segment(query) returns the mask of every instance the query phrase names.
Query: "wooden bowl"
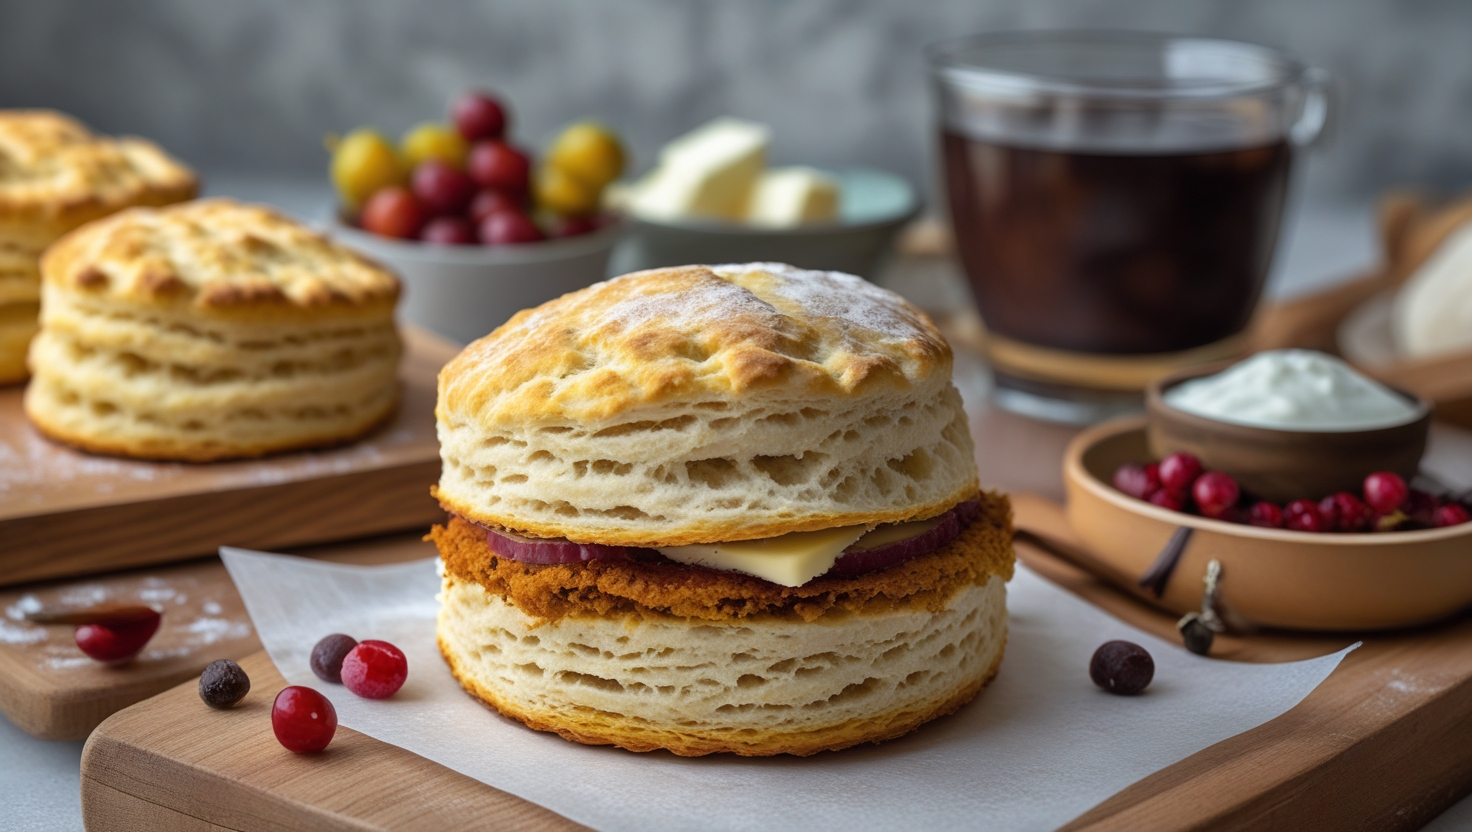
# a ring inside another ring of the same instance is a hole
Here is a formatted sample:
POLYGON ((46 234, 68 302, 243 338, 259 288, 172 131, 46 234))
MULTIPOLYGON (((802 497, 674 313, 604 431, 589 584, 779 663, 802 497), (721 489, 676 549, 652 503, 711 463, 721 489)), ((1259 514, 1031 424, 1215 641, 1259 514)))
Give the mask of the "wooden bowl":
POLYGON ((1149 385, 1146 397, 1150 456, 1158 460, 1173 452, 1188 452, 1198 457, 1206 469, 1223 471, 1233 476, 1246 493, 1282 504, 1298 498, 1318 499, 1341 490, 1358 494, 1367 473, 1392 470, 1409 482, 1415 475, 1425 451, 1433 408, 1427 401, 1403 390, 1393 390, 1419 409, 1413 421, 1384 428, 1338 431, 1296 431, 1232 424, 1180 411, 1166 404, 1162 395, 1173 386, 1191 379, 1219 372, 1232 365, 1228 363, 1192 369, 1149 385))
POLYGON ((1228 606, 1255 625, 1308 630, 1351 631, 1404 627, 1440 620, 1472 605, 1472 523, 1430 530, 1355 534, 1320 534, 1246 526, 1171 511, 1125 495, 1108 484, 1119 464, 1144 460, 1148 452, 1145 424, 1138 416, 1097 425, 1076 437, 1066 451, 1064 467, 1068 520, 1089 553, 1125 575, 1142 576, 1180 525, 1193 528, 1192 535, 1159 603, 1178 614, 1200 609, 1206 565, 1215 558, 1222 564, 1221 592, 1228 606))

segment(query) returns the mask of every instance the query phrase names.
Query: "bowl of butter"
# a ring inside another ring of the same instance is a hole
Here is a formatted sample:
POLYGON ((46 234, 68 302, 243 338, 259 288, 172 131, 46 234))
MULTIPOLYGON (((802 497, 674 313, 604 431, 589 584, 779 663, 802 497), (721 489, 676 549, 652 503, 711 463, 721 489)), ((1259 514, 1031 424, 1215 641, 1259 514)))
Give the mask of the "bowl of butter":
POLYGON ((763 124, 729 117, 714 119, 662 148, 656 165, 641 178, 610 193, 609 203, 630 217, 629 232, 614 255, 611 273, 696 263, 775 261, 810 269, 835 270, 871 278, 898 231, 919 212, 915 190, 899 175, 872 169, 821 170, 810 166, 770 166, 766 158, 772 131, 763 124))

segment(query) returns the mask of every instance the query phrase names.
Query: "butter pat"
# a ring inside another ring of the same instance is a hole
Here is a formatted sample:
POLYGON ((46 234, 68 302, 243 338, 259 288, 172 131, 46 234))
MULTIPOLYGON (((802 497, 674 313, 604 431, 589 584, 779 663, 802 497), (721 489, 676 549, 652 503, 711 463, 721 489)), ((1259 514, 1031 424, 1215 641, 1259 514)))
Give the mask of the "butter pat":
POLYGON ((672 142, 662 150, 658 167, 635 185, 627 203, 635 214, 649 218, 665 220, 698 217, 740 220, 745 217, 754 187, 765 166, 765 153, 771 137, 769 128, 760 124, 733 118, 719 118, 672 142))
POLYGON ((835 178, 814 168, 802 166, 769 169, 763 173, 755 185, 746 219, 750 224, 771 227, 794 227, 804 224, 836 221, 838 214, 840 186, 835 178))

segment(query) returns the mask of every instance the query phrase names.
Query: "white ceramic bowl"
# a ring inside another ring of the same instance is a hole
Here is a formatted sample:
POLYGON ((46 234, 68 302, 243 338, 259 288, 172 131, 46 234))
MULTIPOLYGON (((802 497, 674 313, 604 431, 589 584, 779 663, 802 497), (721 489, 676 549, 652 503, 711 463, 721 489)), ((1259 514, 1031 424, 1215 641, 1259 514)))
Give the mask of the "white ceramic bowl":
POLYGON ((380 237, 332 219, 328 231, 334 238, 395 270, 403 280, 404 292, 399 309, 402 319, 465 345, 492 331, 517 312, 605 279, 612 249, 624 232, 624 223, 617 221, 591 234, 530 244, 494 247, 433 245, 380 237))
POLYGON ((841 271, 872 279, 895 234, 920 211, 915 191, 902 177, 878 170, 856 169, 833 172, 842 185, 838 222, 807 225, 791 228, 768 228, 716 221, 661 222, 636 218, 615 257, 615 267, 619 273, 651 268, 701 263, 710 264, 767 261, 783 262, 804 268, 841 271))

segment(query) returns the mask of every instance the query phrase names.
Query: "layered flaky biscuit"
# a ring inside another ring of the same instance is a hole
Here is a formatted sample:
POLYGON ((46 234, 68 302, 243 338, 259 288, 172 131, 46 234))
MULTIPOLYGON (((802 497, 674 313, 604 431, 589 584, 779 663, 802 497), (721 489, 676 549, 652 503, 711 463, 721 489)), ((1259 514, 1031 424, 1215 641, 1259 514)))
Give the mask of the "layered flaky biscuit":
POLYGON ((808 754, 896 736, 969 702, 998 668, 1006 638, 1005 583, 1012 571, 1010 510, 1005 496, 980 492, 967 420, 950 377, 951 351, 925 315, 898 297, 852 276, 761 263, 657 270, 613 279, 522 313, 470 347, 441 371, 437 415, 444 471, 436 493, 453 518, 431 533, 445 565, 438 633, 442 652, 465 689, 508 716, 577 741, 683 754, 808 754), (784 585, 732 569, 678 562, 677 549, 847 528, 899 530, 899 540, 957 517, 959 534, 882 569, 852 575, 831 570, 784 585), (583 544, 597 559, 538 566, 504 547, 525 547, 583 544))
POLYGON ((400 284, 381 267, 267 208, 223 200, 203 200, 160 209, 131 209, 83 227, 49 248, 42 262, 42 328, 30 350, 34 378, 25 395, 26 414, 46 435, 88 450, 147 458, 207 461, 340 443, 362 435, 392 415, 398 396, 396 369, 401 347, 392 319, 400 284))
POLYGON ((26 347, 35 330, 40 290, 38 259, 45 248, 62 235, 84 224, 130 206, 164 205, 194 197, 198 187, 196 175, 148 141, 134 138, 116 138, 94 135, 76 120, 55 112, 36 110, 0 110, 0 383, 24 379, 26 347))

